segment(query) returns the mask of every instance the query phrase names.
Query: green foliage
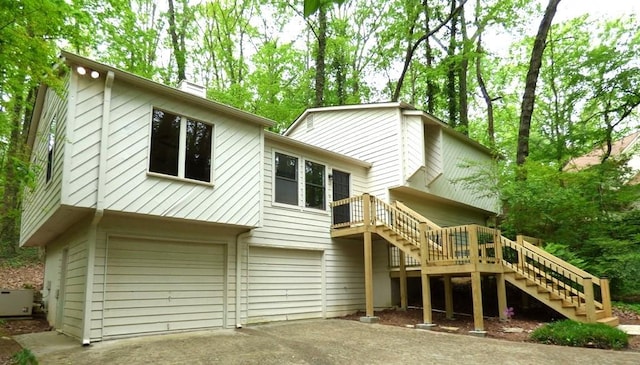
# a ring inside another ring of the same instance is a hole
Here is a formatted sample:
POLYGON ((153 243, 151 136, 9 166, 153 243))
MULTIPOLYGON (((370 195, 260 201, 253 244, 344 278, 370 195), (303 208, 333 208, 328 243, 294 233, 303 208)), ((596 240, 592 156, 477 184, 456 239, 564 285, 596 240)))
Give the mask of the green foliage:
POLYGON ((531 333, 530 338, 534 341, 547 344, 576 347, 586 347, 619 350, 628 347, 628 335, 621 330, 599 323, 583 323, 567 320, 550 323, 538 328, 531 333))
POLYGON ((21 267, 29 264, 42 262, 42 259, 40 249, 35 247, 27 247, 19 248, 14 252, 8 249, 3 245, 0 249, 0 261, 2 262, 0 265, 11 267, 21 267))
POLYGON ((636 303, 616 302, 612 302, 613 307, 623 311, 632 312, 637 313, 635 314, 640 315, 640 302, 636 303))
POLYGON ((572 251, 568 245, 557 243, 550 243, 552 242, 544 244, 544 250, 553 255, 575 266, 581 268, 585 268, 586 264, 585 260, 577 255, 574 251, 572 251))
POLYGON ((23 348, 23 349, 16 353, 12 356, 12 363, 16 365, 38 365, 38 362, 35 356, 29 349, 23 348))

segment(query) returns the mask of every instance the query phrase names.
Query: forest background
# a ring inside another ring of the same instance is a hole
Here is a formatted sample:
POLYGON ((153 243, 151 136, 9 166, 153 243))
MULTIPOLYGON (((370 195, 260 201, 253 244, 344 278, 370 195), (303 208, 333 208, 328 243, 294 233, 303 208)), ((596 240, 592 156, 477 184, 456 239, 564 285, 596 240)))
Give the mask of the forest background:
POLYGON ((613 17, 584 15, 583 2, 572 0, 303 0, 231 0, 209 1, 183 0, 0 0, 0 258, 16 264, 37 258, 36 251, 17 248, 22 191, 33 188, 35 174, 43 167, 29 160, 26 138, 38 84, 59 85, 61 47, 170 86, 186 78, 206 86, 207 97, 274 120, 274 131, 282 131, 308 107, 399 100, 416 106, 492 149, 497 159, 488 167, 468 161, 470 176, 456 183, 476 188, 478 195, 494 195, 503 203, 495 224, 507 235, 524 234, 545 239, 547 250, 595 274, 610 277, 614 298, 640 302, 640 219, 638 185, 627 184, 632 173, 625 164, 628 157, 611 153, 614 140, 638 131, 640 96, 640 5, 621 0, 609 0, 605 6, 618 5, 622 12, 613 17), (598 165, 578 172, 563 171, 569 160, 602 146, 598 165))

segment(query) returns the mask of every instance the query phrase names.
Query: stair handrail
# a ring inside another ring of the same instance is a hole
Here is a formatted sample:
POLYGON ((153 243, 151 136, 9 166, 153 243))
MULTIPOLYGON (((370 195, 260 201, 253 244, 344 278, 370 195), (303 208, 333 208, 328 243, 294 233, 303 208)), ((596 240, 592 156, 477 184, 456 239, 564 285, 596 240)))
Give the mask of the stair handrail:
POLYGON ((426 223, 429 230, 434 230, 443 229, 441 227, 419 213, 410 208, 406 205, 400 201, 395 200, 394 204, 396 208, 410 215, 415 219, 422 223, 426 223))

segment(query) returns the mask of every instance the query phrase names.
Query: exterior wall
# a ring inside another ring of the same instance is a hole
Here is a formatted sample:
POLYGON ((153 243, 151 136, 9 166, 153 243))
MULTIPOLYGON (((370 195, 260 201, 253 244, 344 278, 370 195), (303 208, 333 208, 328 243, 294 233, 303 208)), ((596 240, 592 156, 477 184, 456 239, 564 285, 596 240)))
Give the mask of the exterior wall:
MULTIPOLYGON (((426 132, 433 131, 436 135, 439 133, 442 140, 440 153, 444 159, 441 169, 442 174, 436 177, 433 173, 432 166, 425 166, 424 170, 414 174, 407 180, 407 185, 417 190, 488 211, 497 211, 499 202, 497 200, 485 197, 480 197, 481 192, 474 191, 463 185, 460 180, 475 172, 476 163, 478 168, 488 167, 492 162, 492 158, 489 154, 470 144, 465 142, 454 136, 449 132, 439 132, 437 128, 427 126, 426 132), (473 167, 466 167, 471 163, 473 167)), ((436 164, 435 168, 440 169, 437 165, 439 153, 435 151, 426 151, 432 156, 431 163, 436 164)), ((433 138, 435 143, 429 143, 426 147, 437 145, 437 137, 433 138)), ((420 153, 414 147, 411 153, 420 153)), ((426 135, 427 141, 431 138, 426 135)))
MULTIPOLYGON (((264 186, 263 193, 264 215, 263 224, 260 228, 254 229, 246 241, 250 247, 264 247, 299 249, 301 257, 305 256, 304 250, 311 250, 323 253, 324 267, 324 290, 325 316, 332 317, 351 313, 364 307, 364 284, 363 245, 361 240, 334 239, 330 238, 331 214, 328 205, 326 210, 309 209, 297 206, 275 203, 273 199, 274 184, 273 165, 275 151, 299 157, 299 167, 307 159, 325 165, 329 174, 333 168, 350 173, 351 183, 351 195, 358 195, 366 192, 367 182, 367 173, 366 169, 349 165, 320 155, 310 155, 299 149, 284 145, 272 140, 267 140, 265 144, 264 161, 264 186)), ((332 201, 331 183, 327 178, 327 202, 332 201)), ((268 311, 261 314, 268 317, 268 311)), ((279 303, 273 303, 275 308, 279 303)))
POLYGON ((442 227, 472 224, 486 225, 487 214, 479 211, 450 204, 444 202, 426 198, 420 198, 415 195, 411 195, 395 191, 391 191, 391 199, 401 201, 415 211, 442 227))
MULTIPOLYGON (((223 285, 223 298, 216 298, 216 303, 223 302, 224 308, 222 327, 233 328, 236 323, 236 237, 240 230, 193 222, 188 223, 147 218, 139 218, 123 215, 106 217, 100 223, 97 234, 95 265, 93 281, 93 293, 91 307, 91 341, 99 341, 108 335, 103 332, 105 293, 107 289, 106 277, 109 242, 121 238, 156 240, 166 242, 171 242, 175 245, 188 245, 194 243, 206 245, 226 246, 225 269, 225 277, 223 285)), ((246 302, 246 288, 241 288, 241 304, 246 302)), ((241 267, 241 278, 246 278, 247 273, 245 263, 241 267)), ((160 275, 158 282, 171 282, 172 278, 168 276, 165 281, 160 275)), ((246 318, 246 306, 240 309, 242 318, 246 318)), ((151 271, 147 271, 141 275, 152 275, 151 271)), ((246 249, 243 254, 242 260, 246 260, 246 249)), ((145 312, 146 308, 139 308, 141 314, 145 312)), ((173 255, 167 251, 167 257, 173 255)), ((184 319, 188 320, 188 316, 184 314, 184 319)), ((212 262, 212 267, 217 264, 212 262)), ((181 319, 175 318, 176 322, 181 319)))
MULTIPOLYGON (((261 127, 213 113, 201 107, 192 106, 156 93, 141 90, 116 78, 112 89, 108 138, 102 143, 108 143, 105 185, 105 209, 107 210, 248 226, 257 226, 259 222, 260 181, 261 127), (153 106, 214 125, 214 151, 212 165, 214 172, 213 186, 171 177, 152 176, 147 174, 150 139, 150 127, 153 106)), ((63 204, 91 208, 96 206, 98 182, 98 172, 104 91, 104 79, 78 78, 74 129, 69 135, 70 147, 69 176, 63 198, 63 204)))
POLYGON ((22 212, 20 241, 21 245, 50 217, 60 205, 62 182, 62 171, 67 139, 65 138, 68 114, 68 91, 69 79, 67 79, 61 95, 56 94, 54 90, 47 88, 42 113, 33 148, 31 160, 32 165, 38 167, 35 190, 25 189, 22 212), (49 182, 46 182, 48 152, 51 122, 55 117, 56 121, 52 176, 49 182))
POLYGON ((382 199, 387 200, 387 187, 401 185, 403 181, 402 177, 401 150, 397 147, 402 141, 401 131, 400 112, 399 108, 387 108, 326 111, 310 113, 307 118, 313 117, 313 127, 309 127, 305 120, 289 133, 289 137, 355 158, 372 163, 372 167, 369 172, 369 181, 368 192, 382 199))
POLYGON ((52 326, 73 337, 81 338, 84 308, 84 297, 87 256, 87 232, 86 227, 79 226, 74 230, 68 232, 49 244, 46 248, 43 298, 47 301, 47 319, 52 326), (66 255, 63 252, 67 250, 66 255))

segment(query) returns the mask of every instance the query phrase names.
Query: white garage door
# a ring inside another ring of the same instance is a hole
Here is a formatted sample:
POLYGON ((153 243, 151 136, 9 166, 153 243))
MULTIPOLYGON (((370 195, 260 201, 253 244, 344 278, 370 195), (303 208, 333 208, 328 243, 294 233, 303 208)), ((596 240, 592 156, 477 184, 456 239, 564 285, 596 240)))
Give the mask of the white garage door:
POLYGON ((108 338, 147 333, 222 327, 224 315, 224 274, 225 250, 223 245, 190 244, 152 240, 120 238, 111 238, 108 245, 103 330, 103 338, 108 338))
POLYGON ((250 247, 249 254, 249 283, 248 314, 250 323, 322 317, 322 252, 316 251, 255 247, 250 247))

